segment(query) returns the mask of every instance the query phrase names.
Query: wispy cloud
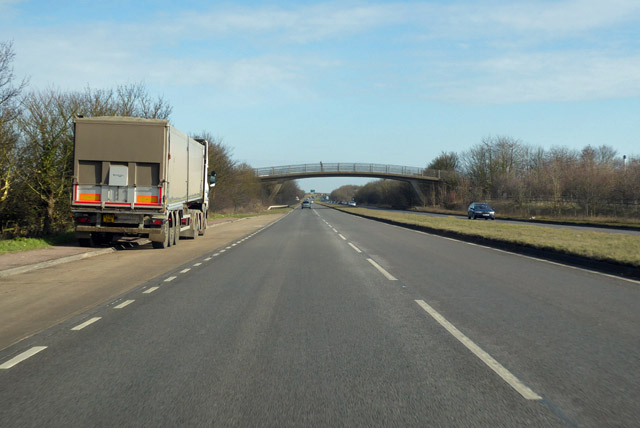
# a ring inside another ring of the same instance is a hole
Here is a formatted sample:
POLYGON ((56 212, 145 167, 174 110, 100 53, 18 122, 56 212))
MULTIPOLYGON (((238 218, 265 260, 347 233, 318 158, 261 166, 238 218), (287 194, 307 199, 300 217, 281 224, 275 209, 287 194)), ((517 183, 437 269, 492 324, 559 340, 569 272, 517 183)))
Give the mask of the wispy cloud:
MULTIPOLYGON (((494 2, 442 4, 433 2, 327 3, 281 7, 267 6, 253 8, 228 6, 199 11, 187 10, 169 16, 159 12, 139 22, 102 22, 63 27, 13 28, 0 32, 0 39, 13 34, 18 58, 16 71, 32 76, 32 86, 52 84, 71 89, 79 85, 108 86, 118 83, 143 80, 159 86, 190 86, 207 85, 222 91, 243 92, 246 96, 268 90, 311 96, 322 91, 316 84, 331 85, 330 77, 341 81, 333 87, 340 88, 356 83, 386 96, 397 86, 409 87, 418 95, 458 102, 510 103, 514 102, 579 100, 640 95, 640 52, 637 44, 628 41, 623 49, 612 51, 602 33, 609 29, 639 22, 640 2, 633 0, 567 0, 561 1, 494 2), (361 63, 360 48, 376 50, 375 60, 361 63), (386 46, 365 45, 363 36, 374 35, 386 46), (584 37, 598 41, 587 47, 575 41, 584 37), (424 85, 425 75, 429 75, 429 85, 424 85)), ((0 0, 0 11, 15 6, 13 1, 0 0)))
POLYGON ((634 0, 610 0, 605 2, 598 0, 572 0, 557 2, 516 2, 501 6, 484 8, 484 13, 476 8, 477 13, 486 24, 494 23, 517 31, 530 32, 550 32, 554 34, 564 34, 598 29, 624 22, 629 22, 637 18, 640 14, 640 3, 634 0))
POLYGON ((385 27, 410 25, 439 37, 461 37, 494 35, 499 32, 531 33, 549 36, 559 36, 603 28, 625 22, 632 22, 640 17, 640 3, 635 0, 612 0, 605 2, 597 0, 544 1, 504 2, 499 1, 458 3, 451 5, 432 2, 400 2, 369 4, 354 4, 339 2, 305 5, 286 8, 236 8, 218 9, 202 12, 187 11, 173 18, 174 28, 178 32, 189 31, 195 35, 264 35, 298 43, 312 42, 362 33, 385 27))
MULTIPOLYGON (((474 64, 476 73, 451 79, 448 85, 436 89, 436 97, 463 102, 471 102, 477 104, 497 104, 527 102, 562 101, 578 101, 596 99, 616 98, 640 95, 640 54, 633 57, 618 57, 604 56, 597 52, 568 53, 537 53, 495 58, 474 64)), ((453 69, 452 63, 446 66, 453 69)), ((470 64, 457 64, 462 67, 470 64)))
POLYGON ((178 28, 197 28, 200 35, 213 36, 217 35, 260 36, 266 35, 282 42, 303 43, 314 42, 366 32, 378 28, 406 22, 408 17, 406 5, 398 4, 388 4, 345 6, 339 3, 327 3, 329 4, 309 5, 286 9, 272 7, 259 9, 240 8, 217 10, 203 13, 195 12, 185 12, 178 20, 178 28))
POLYGON ((16 6, 19 4, 24 2, 26 0, 0 0, 0 22, 5 22, 9 23, 12 18, 17 14, 16 6))

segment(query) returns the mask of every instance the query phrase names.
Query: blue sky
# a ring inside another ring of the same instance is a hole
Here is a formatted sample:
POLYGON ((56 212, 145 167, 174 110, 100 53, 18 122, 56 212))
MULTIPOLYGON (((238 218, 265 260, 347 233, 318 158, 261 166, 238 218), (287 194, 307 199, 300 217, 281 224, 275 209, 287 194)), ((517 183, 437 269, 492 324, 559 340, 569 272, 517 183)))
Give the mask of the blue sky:
MULTIPOLYGON (((579 149, 587 145, 611 144, 621 154, 640 155, 640 2, 636 0, 499 1, 313 2, 274 1, 232 2, 188 1, 24 1, 0 0, 0 41, 14 40, 16 75, 30 77, 30 89, 64 89, 101 88, 143 81, 153 95, 163 95, 173 107, 172 124, 190 134, 207 130, 233 148, 234 157, 255 167, 318 162, 354 162, 425 166, 442 151, 463 152, 489 135, 506 135, 545 149, 558 145, 579 149)), ((301 180, 302 188, 324 191, 359 180, 301 180)))

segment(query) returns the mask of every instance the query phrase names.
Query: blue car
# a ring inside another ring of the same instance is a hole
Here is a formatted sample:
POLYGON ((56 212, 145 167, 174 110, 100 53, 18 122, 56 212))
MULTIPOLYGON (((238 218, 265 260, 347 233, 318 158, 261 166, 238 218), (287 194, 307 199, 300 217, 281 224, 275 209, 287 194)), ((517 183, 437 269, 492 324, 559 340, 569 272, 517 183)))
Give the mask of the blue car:
POLYGON ((468 219, 472 219, 481 218, 495 220, 495 212, 488 203, 474 203, 476 202, 470 204, 468 208, 468 219))

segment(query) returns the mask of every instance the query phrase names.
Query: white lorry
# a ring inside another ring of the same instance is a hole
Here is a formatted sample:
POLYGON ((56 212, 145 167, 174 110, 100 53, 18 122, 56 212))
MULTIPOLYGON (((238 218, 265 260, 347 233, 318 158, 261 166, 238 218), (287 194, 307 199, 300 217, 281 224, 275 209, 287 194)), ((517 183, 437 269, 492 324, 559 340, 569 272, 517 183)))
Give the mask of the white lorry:
POLYGON ((76 229, 76 236, 80 244, 85 246, 109 243, 115 236, 131 236, 148 237, 154 248, 163 248, 176 245, 181 237, 195 238, 204 233, 207 226, 209 188, 215 186, 215 172, 208 173, 208 142, 204 140, 195 140, 173 127, 165 120, 124 117, 79 117, 74 120, 74 163, 73 190, 71 207, 76 229))

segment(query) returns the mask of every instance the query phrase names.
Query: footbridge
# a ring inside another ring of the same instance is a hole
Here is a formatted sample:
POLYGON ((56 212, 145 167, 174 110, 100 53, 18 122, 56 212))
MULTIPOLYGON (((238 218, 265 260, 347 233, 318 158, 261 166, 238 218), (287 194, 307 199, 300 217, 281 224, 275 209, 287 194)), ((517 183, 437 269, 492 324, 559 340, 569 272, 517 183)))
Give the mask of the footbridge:
POLYGON ((308 178, 327 177, 366 177, 404 181, 410 183, 413 189, 424 204, 425 198, 418 184, 422 182, 436 183, 440 182, 446 172, 438 170, 431 170, 419 167, 376 164, 352 163, 318 163, 258 168, 254 169, 255 174, 261 182, 277 182, 270 197, 274 198, 285 181, 308 178))

